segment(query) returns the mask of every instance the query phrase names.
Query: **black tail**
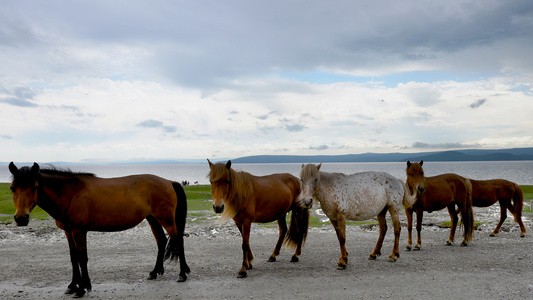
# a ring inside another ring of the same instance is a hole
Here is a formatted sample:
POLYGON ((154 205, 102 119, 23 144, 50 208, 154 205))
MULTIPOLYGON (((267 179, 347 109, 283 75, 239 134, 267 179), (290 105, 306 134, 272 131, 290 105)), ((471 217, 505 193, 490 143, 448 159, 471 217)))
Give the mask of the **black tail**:
POLYGON ((461 222, 464 227, 465 233, 465 241, 467 242, 472 240, 474 232, 475 227, 474 226, 474 219, 472 205, 472 185, 470 179, 465 179, 465 184, 467 188, 467 193, 464 206, 465 206, 463 210, 461 210, 461 222))
POLYGON ((170 259, 171 261, 179 258, 180 262, 180 277, 179 281, 184 281, 186 278, 186 274, 190 273, 190 269, 186 263, 184 249, 184 235, 186 222, 187 210, 187 201, 185 192, 183 188, 180 184, 176 182, 172 182, 172 184, 177 196, 177 203, 175 215, 175 221, 177 228, 177 235, 175 239, 171 238, 169 240, 165 252, 165 260, 170 259))
POLYGON ((309 224, 310 214, 310 210, 296 206, 291 210, 291 219, 289 228, 284 240, 284 244, 286 247, 293 248, 304 245, 307 236, 309 224))

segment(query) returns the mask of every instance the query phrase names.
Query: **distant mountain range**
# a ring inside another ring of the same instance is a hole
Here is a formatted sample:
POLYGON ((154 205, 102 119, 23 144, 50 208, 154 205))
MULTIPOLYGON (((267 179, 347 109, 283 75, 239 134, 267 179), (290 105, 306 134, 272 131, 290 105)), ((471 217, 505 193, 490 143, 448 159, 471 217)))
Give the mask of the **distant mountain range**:
POLYGON ((338 155, 320 155, 310 156, 288 155, 266 155, 250 156, 232 159, 233 163, 312 163, 322 162, 326 163, 341 162, 389 162, 418 161, 422 160, 427 161, 510 161, 533 160, 533 148, 515 148, 513 149, 485 150, 460 150, 436 152, 404 153, 389 153, 385 154, 373 153, 338 155))
MULTIPOLYGON (((230 159, 234 163, 317 163, 322 162, 326 163, 343 162, 393 162, 418 161, 422 160, 427 161, 512 161, 533 160, 533 148, 516 148, 512 149, 486 150, 463 150, 432 152, 408 153, 388 153, 384 154, 376 153, 351 154, 341 155, 316 155, 312 156, 296 155, 266 155, 250 156, 230 159)), ((166 160, 137 160, 90 162, 68 162, 58 161, 49 163, 56 165, 68 165, 89 164, 93 165, 126 164, 200 164, 208 163, 206 159, 187 159, 177 160, 168 159, 166 160)), ((21 165, 29 165, 34 162, 15 162, 21 165)), ((211 159, 211 161, 227 161, 228 159, 211 159)), ((0 165, 7 165, 9 162, 0 162, 0 165)))

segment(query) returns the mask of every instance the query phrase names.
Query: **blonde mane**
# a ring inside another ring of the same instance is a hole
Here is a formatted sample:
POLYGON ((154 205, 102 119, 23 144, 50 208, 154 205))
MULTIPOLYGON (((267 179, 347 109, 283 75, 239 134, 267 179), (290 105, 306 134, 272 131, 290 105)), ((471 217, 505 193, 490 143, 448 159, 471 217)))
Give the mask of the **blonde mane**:
POLYGON ((320 163, 318 166, 317 166, 313 164, 309 164, 305 165, 302 165, 302 169, 300 173, 300 178, 303 180, 305 180, 309 178, 318 178, 319 176, 319 172, 321 165, 320 163))
POLYGON ((253 194, 253 175, 246 172, 240 171, 238 172, 230 168, 228 169, 223 163, 218 163, 214 165, 209 174, 210 181, 215 182, 223 180, 229 182, 229 190, 225 200, 224 210, 219 220, 219 221, 223 222, 234 217, 241 210, 248 200, 253 194))

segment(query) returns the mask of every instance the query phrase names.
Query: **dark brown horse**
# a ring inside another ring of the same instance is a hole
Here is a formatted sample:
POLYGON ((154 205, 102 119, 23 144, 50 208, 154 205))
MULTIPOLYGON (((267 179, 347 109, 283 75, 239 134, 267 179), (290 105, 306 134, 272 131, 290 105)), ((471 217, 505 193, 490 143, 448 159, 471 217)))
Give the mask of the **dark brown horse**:
POLYGON ((243 263, 237 277, 242 278, 247 276, 247 270, 252 268, 252 262, 254 258, 249 242, 250 231, 252 222, 266 223, 277 220, 279 228, 279 238, 274 250, 268 261, 275 262, 283 244, 296 249, 291 261, 297 262, 306 238, 309 222, 309 210, 300 207, 297 202, 300 191, 300 180, 289 174, 274 174, 266 176, 255 176, 245 172, 237 172, 231 168, 231 162, 213 164, 208 160, 210 168, 209 175, 213 200, 213 208, 216 213, 222 213, 221 220, 233 219, 242 236, 243 263), (289 230, 287 230, 286 213, 292 210, 289 230))
POLYGON ((461 222, 464 228, 464 238, 461 245, 466 246, 473 236, 474 224, 471 193, 472 187, 469 180, 455 174, 444 174, 426 178, 422 167, 423 161, 419 163, 412 163, 408 161, 406 170, 407 176, 406 184, 411 193, 417 193, 417 201, 410 207, 405 207, 406 211, 408 223, 408 239, 407 250, 411 250, 412 244, 412 218, 413 212, 417 212, 417 223, 416 227, 418 235, 417 243, 414 249, 419 250, 421 246, 421 234, 423 215, 424 211, 432 212, 447 208, 451 218, 451 229, 447 245, 453 245, 458 219, 458 215, 456 209, 456 204, 461 214, 461 222))
POLYGON ((167 258, 180 260, 180 272, 178 281, 185 281, 190 270, 185 260, 183 236, 185 226, 187 210, 186 194, 180 184, 152 175, 139 175, 107 179, 99 178, 87 173, 75 173, 54 168, 41 168, 35 162, 32 167, 24 167, 18 168, 11 162, 8 167, 13 176, 11 188, 16 209, 15 221, 18 226, 26 226, 29 222, 31 210, 37 205, 55 219, 58 227, 64 230, 69 244, 73 275, 72 280, 65 293, 80 297, 92 289, 87 267, 88 258, 86 241, 87 231, 119 231, 131 228, 146 219, 150 225, 158 246, 158 252, 155 268, 150 273, 148 279, 153 279, 164 273, 163 261, 167 258), (170 241, 165 235, 163 228, 167 231, 170 241))
POLYGON ((474 180, 470 179, 472 186, 472 204, 476 207, 488 207, 499 201, 501 213, 499 223, 491 234, 492 237, 498 234, 503 223, 507 217, 507 208, 513 214, 515 222, 519 224, 521 231, 520 237, 524 237, 527 230, 524 225, 521 218, 523 206, 523 194, 520 186, 512 182, 503 179, 485 180, 474 180))

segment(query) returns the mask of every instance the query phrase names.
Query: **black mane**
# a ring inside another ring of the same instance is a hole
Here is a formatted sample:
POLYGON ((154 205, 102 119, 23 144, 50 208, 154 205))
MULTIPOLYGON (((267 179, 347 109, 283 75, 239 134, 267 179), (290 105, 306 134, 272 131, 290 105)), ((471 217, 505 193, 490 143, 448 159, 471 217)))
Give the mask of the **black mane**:
POLYGON ((59 168, 52 165, 47 165, 40 169, 40 172, 43 174, 52 175, 56 175, 68 177, 86 176, 90 176, 94 177, 95 176, 93 173, 83 172, 74 172, 72 171, 68 168, 59 168))

